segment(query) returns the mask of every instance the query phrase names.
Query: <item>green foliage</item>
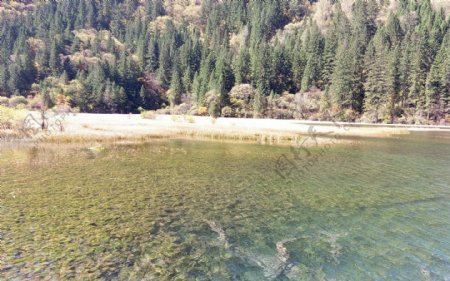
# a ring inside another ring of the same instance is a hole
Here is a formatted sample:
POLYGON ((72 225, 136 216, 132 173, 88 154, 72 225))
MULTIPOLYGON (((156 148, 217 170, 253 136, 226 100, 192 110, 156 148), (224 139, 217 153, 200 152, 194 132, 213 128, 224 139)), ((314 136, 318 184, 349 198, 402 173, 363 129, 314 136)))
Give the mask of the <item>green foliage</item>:
POLYGON ((21 96, 12 96, 9 100, 9 107, 14 107, 12 108, 22 105, 27 105, 28 103, 27 99, 25 97, 21 96))
POLYGON ((170 86, 168 93, 170 104, 173 106, 180 104, 181 100, 181 96, 183 92, 183 88, 182 81, 180 75, 180 73, 177 66, 175 66, 172 75, 170 86))
POLYGON ((256 89, 254 89, 251 85, 247 84, 242 84, 236 86, 231 90, 229 95, 230 97, 230 102, 232 110, 232 115, 236 117, 244 118, 253 117, 253 101, 257 93, 256 89))
POLYGON ((23 122, 26 116, 26 111, 23 109, 15 109, 0 105, 0 130, 9 129, 20 129, 21 125, 23 122))
POLYGON ((47 1, 31 7, 29 12, 8 14, 0 18, 0 96, 6 97, 42 94, 50 106, 55 103, 55 97, 60 94, 70 97, 72 105, 86 112, 137 112, 137 108, 158 109, 163 103, 175 106, 185 103, 201 108, 208 104, 206 94, 213 90, 219 94, 212 113, 220 114, 222 108, 229 106, 235 116, 269 115, 266 102, 273 91, 275 101, 285 93, 307 93, 312 89, 327 92, 322 104, 322 111, 330 109, 344 120, 351 115, 363 116, 373 122, 395 122, 398 118, 439 122, 448 118, 449 98, 449 46, 449 23, 442 12, 433 10, 430 1, 401 0, 398 9, 387 9, 385 1, 357 0, 350 10, 343 10, 339 1, 331 1, 328 16, 299 0, 279 1, 219 1, 203 0, 199 5, 158 0, 132 1, 99 1, 76 0, 72 1, 47 1), (237 111, 232 99, 231 88, 242 84, 248 84, 257 89, 249 110, 247 105, 237 111), (32 84, 44 85, 38 89, 32 89, 32 84))
POLYGON ((209 115, 214 118, 219 117, 221 112, 220 101, 220 93, 216 90, 212 90, 208 92, 207 91, 205 98, 205 105, 207 106, 209 115))

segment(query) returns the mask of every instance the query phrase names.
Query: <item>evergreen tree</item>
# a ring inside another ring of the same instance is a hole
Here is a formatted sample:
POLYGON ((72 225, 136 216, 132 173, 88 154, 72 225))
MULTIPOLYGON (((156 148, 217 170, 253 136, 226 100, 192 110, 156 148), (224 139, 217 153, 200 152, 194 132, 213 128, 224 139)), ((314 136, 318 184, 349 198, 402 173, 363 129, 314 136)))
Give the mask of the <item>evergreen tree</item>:
POLYGON ((433 118, 433 120, 438 121, 444 118, 445 111, 447 107, 450 81, 450 54, 449 56, 450 48, 450 30, 445 37, 438 53, 432 65, 426 81, 426 99, 427 119, 433 118))
POLYGON ((147 108, 148 105, 147 104, 148 100, 146 90, 145 92, 145 87, 143 86, 141 86, 141 88, 139 92, 140 100, 141 98, 141 103, 144 109, 147 108))
POLYGON ((365 84, 365 95, 364 108, 366 112, 371 118, 373 122, 379 122, 383 117, 381 114, 381 108, 388 108, 389 99, 389 95, 392 91, 391 74, 389 70, 386 66, 390 64, 387 62, 388 54, 388 49, 385 42, 383 40, 383 31, 381 30, 376 35, 369 45, 366 56, 366 66, 368 70, 367 77, 365 84))
POLYGON ((234 76, 236 81, 236 84, 240 84, 247 83, 250 81, 250 56, 248 51, 246 50, 242 50, 235 58, 234 60, 233 67, 234 76))
POLYGON ((161 50, 159 61, 158 66, 159 64, 158 74, 158 78, 162 85, 165 87, 169 86, 169 85, 171 78, 171 73, 172 65, 169 46, 165 45, 161 50))
POLYGON ((426 97, 425 94, 427 73, 429 68, 431 65, 430 59, 431 59, 429 52, 428 39, 426 34, 417 34, 415 39, 416 44, 412 55, 411 64, 411 71, 410 84, 411 86, 409 96, 409 101, 410 105, 414 106, 414 112, 417 117, 423 118, 425 114, 426 97))
POLYGON ((18 65, 16 64, 11 64, 8 68, 8 74, 9 78, 7 83, 8 87, 8 91, 11 93, 13 93, 19 89, 20 87, 20 69, 18 65))
POLYGON ((146 58, 146 71, 148 71, 153 72, 157 70, 159 66, 159 49, 158 42, 155 37, 151 37, 148 46, 146 58))
POLYGON ((172 72, 171 84, 170 82, 169 98, 170 104, 173 106, 177 105, 181 103, 181 96, 183 92, 183 88, 182 83, 180 72, 176 63, 172 72))
POLYGON ((0 64, 0 95, 5 94, 3 95, 7 95, 8 90, 8 86, 9 76, 8 69, 4 64, 0 64))
POLYGON ((284 91, 293 89, 292 80, 292 64, 283 48, 280 46, 276 46, 272 53, 271 62, 273 70, 271 73, 270 82, 270 86, 271 90, 278 94, 280 94, 284 91))
POLYGON ((59 72, 60 65, 59 52, 56 40, 52 40, 50 49, 49 58, 49 67, 53 75, 57 75, 59 72))
POLYGON ((336 62, 334 70, 330 89, 330 93, 332 100, 335 105, 339 110, 348 109, 354 109, 354 104, 355 82, 356 79, 355 74, 355 59, 353 51, 355 46, 351 46, 348 41, 346 42, 342 42, 338 48, 336 58, 336 62))
POLYGON ((306 67, 307 61, 307 55, 306 51, 304 47, 302 47, 301 41, 302 40, 298 39, 295 46, 294 50, 295 50, 293 57, 292 70, 293 75, 294 91, 300 90, 301 88, 301 83, 303 79, 303 75, 306 67))
POLYGON ((270 57, 269 48, 268 44, 261 44, 256 65, 256 72, 254 76, 254 79, 256 83, 256 87, 261 95, 263 97, 268 96, 271 90, 270 87, 270 80, 272 68, 271 62, 266 58, 270 57))
POLYGON ((306 49, 306 65, 302 76, 301 85, 301 91, 304 92, 308 90, 312 86, 318 86, 320 87, 322 83, 321 78, 321 59, 323 47, 323 41, 321 33, 318 27, 315 23, 312 23, 306 34, 306 40, 304 48, 306 49))

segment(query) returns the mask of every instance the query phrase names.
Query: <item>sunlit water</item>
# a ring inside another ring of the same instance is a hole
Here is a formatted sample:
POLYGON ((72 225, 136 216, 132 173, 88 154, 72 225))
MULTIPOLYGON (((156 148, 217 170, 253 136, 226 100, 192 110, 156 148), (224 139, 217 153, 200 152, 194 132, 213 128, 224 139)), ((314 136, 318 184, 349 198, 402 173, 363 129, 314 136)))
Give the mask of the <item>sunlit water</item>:
POLYGON ((450 137, 444 134, 421 134, 389 140, 358 140, 351 144, 311 148, 307 151, 285 147, 184 141, 169 141, 91 149, 69 146, 46 148, 0 148, 0 279, 33 279, 184 280, 450 280, 450 137), (279 170, 280 159, 293 162, 283 170, 279 170))

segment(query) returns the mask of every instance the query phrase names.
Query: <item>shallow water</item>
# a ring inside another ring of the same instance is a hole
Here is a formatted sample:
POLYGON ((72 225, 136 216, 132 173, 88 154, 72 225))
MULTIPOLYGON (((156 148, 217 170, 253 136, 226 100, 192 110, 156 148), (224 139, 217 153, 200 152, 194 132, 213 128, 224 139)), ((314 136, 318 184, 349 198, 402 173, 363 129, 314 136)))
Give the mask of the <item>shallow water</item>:
POLYGON ((42 147, 0 148, 0 279, 46 278, 51 279, 158 280, 450 280, 450 137, 446 134, 417 134, 396 139, 358 139, 354 143, 304 149, 270 146, 184 141, 164 141, 147 144, 114 146, 103 149, 67 146, 48 148, 42 147), (285 169, 279 170, 280 160, 285 161, 285 169))

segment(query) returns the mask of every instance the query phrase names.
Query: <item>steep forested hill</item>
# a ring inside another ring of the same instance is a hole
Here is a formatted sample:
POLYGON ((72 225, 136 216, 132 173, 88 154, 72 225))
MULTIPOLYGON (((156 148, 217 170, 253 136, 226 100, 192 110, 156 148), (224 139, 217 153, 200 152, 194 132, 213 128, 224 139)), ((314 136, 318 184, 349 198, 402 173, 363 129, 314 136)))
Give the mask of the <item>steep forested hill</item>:
POLYGON ((20 96, 28 97, 29 106, 34 106, 31 97, 42 99, 47 106, 64 103, 88 112, 135 112, 139 108, 164 110, 182 114, 205 114, 242 117, 261 116, 280 118, 338 119, 352 121, 359 120, 373 122, 442 122, 450 119, 450 33, 448 16, 450 1, 408 0, 322 0, 318 1, 296 0, 202 0, 85 0, 35 1, 0 1, 0 104, 9 102, 3 97, 20 96))

